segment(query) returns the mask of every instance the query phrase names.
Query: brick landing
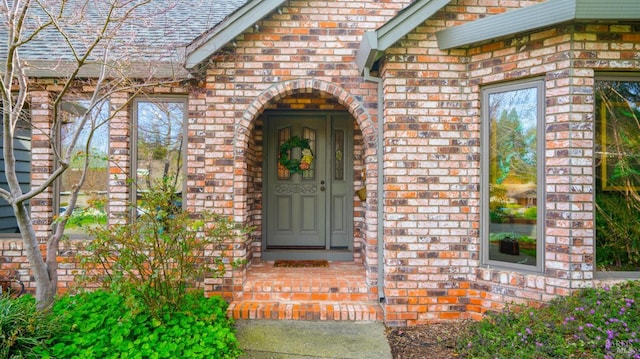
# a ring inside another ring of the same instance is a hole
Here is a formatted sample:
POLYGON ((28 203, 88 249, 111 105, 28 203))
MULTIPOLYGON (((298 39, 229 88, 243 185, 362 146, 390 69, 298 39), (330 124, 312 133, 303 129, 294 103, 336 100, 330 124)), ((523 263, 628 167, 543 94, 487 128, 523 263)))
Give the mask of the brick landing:
POLYGON ((228 312, 235 319, 319 320, 376 321, 383 321, 382 310, 377 300, 377 295, 368 291, 365 278, 365 271, 362 264, 350 262, 330 262, 329 268, 273 268, 273 262, 265 262, 257 264, 251 264, 244 286, 243 300, 231 302, 228 312))

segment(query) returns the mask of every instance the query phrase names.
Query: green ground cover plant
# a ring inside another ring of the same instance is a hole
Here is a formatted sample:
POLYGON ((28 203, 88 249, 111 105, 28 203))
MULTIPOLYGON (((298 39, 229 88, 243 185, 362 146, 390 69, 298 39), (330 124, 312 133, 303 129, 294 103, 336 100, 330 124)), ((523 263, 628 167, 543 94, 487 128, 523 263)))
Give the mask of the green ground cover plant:
POLYGON ((511 306, 502 313, 491 313, 483 320, 473 324, 467 336, 458 341, 460 354, 469 358, 602 358, 608 359, 629 358, 640 359, 640 282, 633 281, 599 289, 583 289, 568 297, 561 297, 538 309, 533 309, 520 306, 511 306))
POLYGON ((184 298, 181 309, 176 312, 167 312, 159 318, 155 317, 144 304, 133 297, 125 297, 117 293, 100 290, 61 298, 54 305, 51 315, 58 318, 59 328, 55 336, 47 341, 48 346, 38 348, 37 353, 43 358, 236 358, 241 354, 234 332, 232 321, 226 317, 227 303, 218 297, 207 298, 200 292, 190 292, 184 298))
POLYGON ((62 297, 56 301, 49 315, 59 323, 59 330, 37 350, 43 358, 237 358, 241 353, 236 339, 233 323, 226 315, 227 303, 219 297, 206 298, 198 284, 206 277, 215 278, 224 274, 227 265, 236 264, 226 260, 224 254, 229 245, 228 241, 246 231, 228 218, 209 214, 193 215, 182 209, 174 183, 169 177, 157 181, 142 196, 138 204, 142 207, 132 209, 139 215, 131 223, 89 230, 94 236, 81 257, 86 274, 83 287, 102 289, 62 297))

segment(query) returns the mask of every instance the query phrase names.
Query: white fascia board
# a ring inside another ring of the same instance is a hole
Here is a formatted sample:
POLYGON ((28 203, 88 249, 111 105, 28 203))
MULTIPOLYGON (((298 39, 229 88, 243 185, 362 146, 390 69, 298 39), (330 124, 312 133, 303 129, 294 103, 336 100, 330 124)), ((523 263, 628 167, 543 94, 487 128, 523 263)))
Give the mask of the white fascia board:
POLYGON ((461 25, 445 29, 436 33, 439 48, 443 50, 460 47, 493 39, 542 28, 576 20, 640 20, 640 0, 548 0, 548 1, 485 18, 461 25))
POLYGON ((207 34, 201 38, 197 39, 191 44, 187 46, 185 67, 190 70, 207 59, 247 29, 256 23, 283 4, 287 0, 253 0, 239 9, 224 20, 207 34))

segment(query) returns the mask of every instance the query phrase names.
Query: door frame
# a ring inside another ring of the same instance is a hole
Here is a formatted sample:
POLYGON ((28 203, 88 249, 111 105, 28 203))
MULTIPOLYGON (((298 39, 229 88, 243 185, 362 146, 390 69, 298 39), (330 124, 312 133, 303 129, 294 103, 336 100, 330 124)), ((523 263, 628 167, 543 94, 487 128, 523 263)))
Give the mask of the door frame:
POLYGON ((269 110, 264 112, 263 135, 263 151, 262 170, 263 176, 262 197, 262 231, 261 235, 262 249, 261 258, 268 261, 284 259, 299 260, 324 259, 335 261, 351 261, 354 257, 353 251, 354 243, 354 210, 353 206, 354 190, 354 173, 353 164, 354 156, 353 129, 354 118, 346 111, 293 111, 269 110), (348 207, 346 215, 347 219, 346 224, 348 242, 345 248, 330 248, 331 238, 331 224, 332 204, 331 197, 333 193, 333 182, 334 168, 332 164, 333 156, 327 156, 325 166, 327 166, 327 175, 325 197, 325 237, 326 249, 267 249, 267 237, 268 213, 267 208, 269 181, 269 171, 274 171, 269 165, 267 150, 270 141, 277 141, 277 139, 268 138, 269 128, 269 118, 279 116, 295 117, 310 116, 324 116, 326 120, 327 152, 334 148, 334 119, 336 124, 340 121, 348 125, 348 131, 345 135, 344 164, 348 207))

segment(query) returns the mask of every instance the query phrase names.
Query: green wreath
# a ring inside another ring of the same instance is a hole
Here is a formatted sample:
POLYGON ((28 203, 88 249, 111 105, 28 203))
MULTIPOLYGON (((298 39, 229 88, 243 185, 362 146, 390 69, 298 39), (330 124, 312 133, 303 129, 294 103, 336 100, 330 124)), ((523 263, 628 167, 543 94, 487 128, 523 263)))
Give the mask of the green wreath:
POLYGON ((298 136, 293 136, 279 146, 279 164, 288 169, 291 174, 298 173, 302 173, 302 172, 310 169, 314 157, 308 139, 301 138, 298 136), (301 159, 290 159, 289 154, 290 150, 298 147, 302 149, 302 153, 301 159))

